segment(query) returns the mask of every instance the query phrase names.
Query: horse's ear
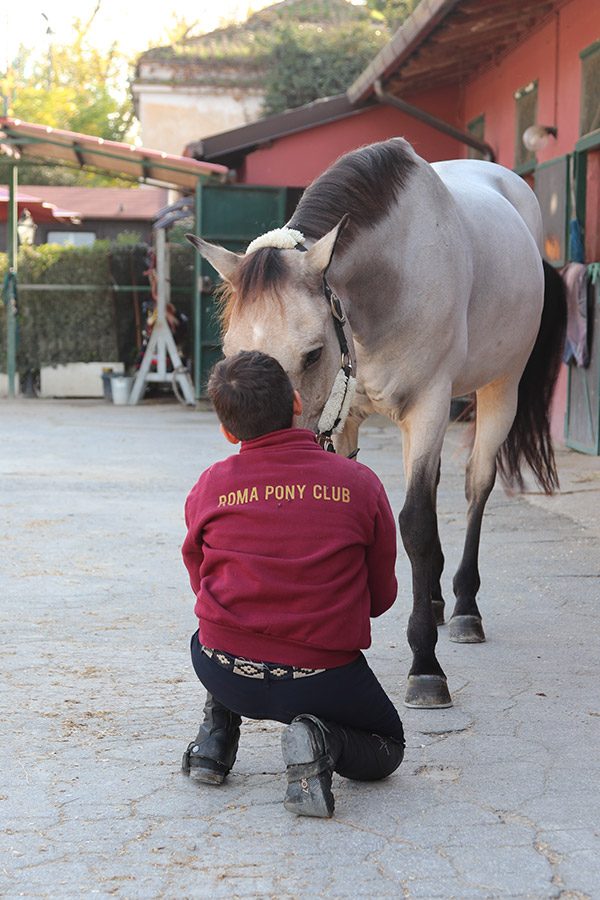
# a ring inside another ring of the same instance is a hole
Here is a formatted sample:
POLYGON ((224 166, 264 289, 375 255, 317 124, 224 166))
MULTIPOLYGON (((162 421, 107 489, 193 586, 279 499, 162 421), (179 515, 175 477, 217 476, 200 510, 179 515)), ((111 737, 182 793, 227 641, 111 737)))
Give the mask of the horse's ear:
POLYGON ((242 257, 222 247, 215 245, 209 243, 189 232, 185 237, 225 280, 230 281, 233 273, 240 261, 242 257))
POLYGON ((307 254, 307 261, 311 267, 320 273, 325 273, 330 264, 334 254, 338 239, 346 226, 349 218, 346 213, 337 225, 314 244, 307 254))

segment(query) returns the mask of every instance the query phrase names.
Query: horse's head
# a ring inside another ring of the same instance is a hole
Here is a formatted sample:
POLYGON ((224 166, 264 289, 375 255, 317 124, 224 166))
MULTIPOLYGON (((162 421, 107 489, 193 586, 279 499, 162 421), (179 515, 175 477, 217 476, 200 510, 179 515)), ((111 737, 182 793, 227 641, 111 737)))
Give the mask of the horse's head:
POLYGON ((223 350, 227 357, 241 350, 259 350, 276 358, 288 373, 294 387, 301 394, 304 409, 298 425, 315 429, 340 369, 341 353, 330 304, 324 292, 324 275, 331 261, 338 236, 343 226, 341 222, 305 252, 301 252, 288 235, 296 234, 285 229, 274 234, 282 239, 277 246, 261 244, 263 237, 257 240, 258 247, 240 255, 191 235, 187 236, 201 254, 223 277, 222 302, 223 350))

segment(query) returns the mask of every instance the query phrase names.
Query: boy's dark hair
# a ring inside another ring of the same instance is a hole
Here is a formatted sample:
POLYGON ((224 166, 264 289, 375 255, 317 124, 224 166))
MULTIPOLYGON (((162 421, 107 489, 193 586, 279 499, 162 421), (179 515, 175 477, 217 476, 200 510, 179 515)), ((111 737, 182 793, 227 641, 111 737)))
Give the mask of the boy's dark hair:
POLYGON ((241 440, 250 440, 271 432, 291 427, 293 422, 293 388, 288 375, 276 359, 258 351, 242 351, 219 362, 214 368, 208 383, 207 391, 220 421, 226 430, 241 440))

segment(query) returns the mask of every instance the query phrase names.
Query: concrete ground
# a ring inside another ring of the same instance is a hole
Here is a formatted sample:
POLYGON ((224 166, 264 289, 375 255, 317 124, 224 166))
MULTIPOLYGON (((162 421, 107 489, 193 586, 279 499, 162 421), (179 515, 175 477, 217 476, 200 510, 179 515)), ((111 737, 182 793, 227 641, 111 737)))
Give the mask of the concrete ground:
MULTIPOLYGON (((188 639, 194 627, 193 601, 179 555, 184 497, 202 468, 230 451, 217 432, 213 413, 190 411, 170 402, 116 408, 98 401, 21 401, 1 402, 1 652, 0 893, 1 897, 248 898, 559 898, 570 900, 600 897, 600 697, 598 655, 600 459, 563 451, 558 455, 565 493, 549 500, 534 493, 510 499, 497 487, 490 500, 482 544, 482 607, 488 643, 470 646, 451 644, 443 627, 437 648, 456 704, 446 711, 415 711, 401 707, 410 658, 405 636, 411 578, 403 551, 398 559, 399 595, 395 608, 375 623, 369 660, 401 712, 407 735, 406 761, 388 781, 367 785, 334 778, 336 814, 332 820, 297 819, 283 809, 284 775, 277 723, 245 723, 236 769, 221 788, 210 788, 180 774, 181 753, 196 731, 203 696, 188 659, 188 639)), ((439 506, 448 571, 443 580, 449 597, 463 533, 464 426, 452 425, 446 443, 439 506)), ((398 438, 392 427, 372 418, 361 433, 361 459, 383 479, 397 513, 403 492, 398 438)))

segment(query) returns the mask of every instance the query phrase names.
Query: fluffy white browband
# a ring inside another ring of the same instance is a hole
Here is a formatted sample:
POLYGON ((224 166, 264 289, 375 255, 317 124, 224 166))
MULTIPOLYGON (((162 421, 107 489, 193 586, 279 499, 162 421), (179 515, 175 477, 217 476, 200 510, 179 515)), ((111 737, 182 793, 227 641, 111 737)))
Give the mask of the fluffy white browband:
POLYGON ((320 418, 317 427, 319 433, 325 433, 333 430, 333 433, 341 433, 353 400, 356 388, 356 379, 352 376, 346 376, 344 370, 340 369, 333 384, 331 392, 320 418), (334 429, 334 424, 339 417, 339 421, 334 429))
POLYGON ((272 230, 257 237, 249 244, 246 250, 246 255, 264 247, 271 247, 281 249, 292 249, 299 244, 302 245, 306 241, 304 236, 299 230, 284 228, 280 228, 272 230))

